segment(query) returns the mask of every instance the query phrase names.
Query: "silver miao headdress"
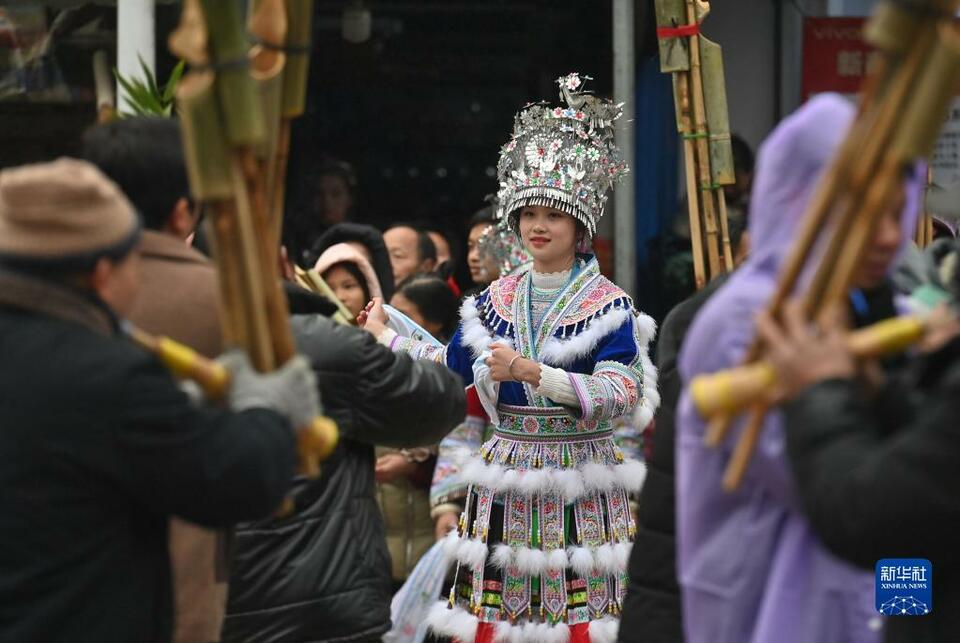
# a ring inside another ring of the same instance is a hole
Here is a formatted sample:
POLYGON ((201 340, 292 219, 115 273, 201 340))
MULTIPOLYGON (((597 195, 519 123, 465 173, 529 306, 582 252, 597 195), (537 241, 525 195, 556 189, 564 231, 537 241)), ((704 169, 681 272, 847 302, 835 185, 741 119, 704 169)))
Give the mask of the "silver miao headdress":
POLYGON ((491 224, 486 228, 477 240, 477 248, 481 261, 491 260, 498 266, 500 277, 509 275, 532 261, 532 257, 524 247, 516 233, 502 220, 495 224, 491 224))
POLYGON ((512 139, 502 147, 498 168, 498 219, 508 218, 511 226, 517 231, 516 210, 525 206, 538 205, 554 208, 570 214, 583 223, 592 238, 612 186, 629 171, 614 142, 614 122, 622 115, 622 105, 585 93, 582 88, 587 76, 572 73, 557 80, 565 106, 552 107, 544 104, 528 105, 516 115, 512 139))

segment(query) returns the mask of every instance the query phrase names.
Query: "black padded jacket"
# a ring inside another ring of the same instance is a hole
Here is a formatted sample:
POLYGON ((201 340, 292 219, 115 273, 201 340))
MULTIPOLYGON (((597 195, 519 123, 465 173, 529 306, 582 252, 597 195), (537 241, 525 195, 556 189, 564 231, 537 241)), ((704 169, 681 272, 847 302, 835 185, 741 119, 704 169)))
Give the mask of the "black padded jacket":
POLYGON ((466 415, 463 383, 455 373, 434 363, 412 361, 408 356, 394 354, 358 329, 337 325, 322 316, 295 316, 292 321, 299 351, 311 359, 318 376, 325 412, 338 423, 342 438, 334 455, 323 464, 318 480, 296 480, 295 511, 290 517, 240 525, 236 534, 228 607, 222 641, 256 643, 376 641, 390 628, 391 568, 382 522, 374 494, 374 444, 402 447, 436 443, 466 415))

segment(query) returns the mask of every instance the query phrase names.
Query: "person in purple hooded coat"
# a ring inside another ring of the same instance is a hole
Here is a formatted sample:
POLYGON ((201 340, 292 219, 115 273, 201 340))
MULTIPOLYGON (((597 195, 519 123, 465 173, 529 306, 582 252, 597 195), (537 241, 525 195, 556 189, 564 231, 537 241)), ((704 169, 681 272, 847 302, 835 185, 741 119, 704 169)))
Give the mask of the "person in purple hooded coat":
MULTIPOLYGON (((836 558, 820 543, 802 512, 786 453, 781 414, 776 409, 767 414, 757 449, 739 490, 728 494, 721 489, 721 479, 742 428, 742 419, 719 449, 704 446, 705 425, 685 390, 677 410, 678 569, 684 604, 684 627, 687 643, 879 643, 883 624, 873 607, 873 575, 836 558)), ((680 355, 680 373, 685 386, 697 375, 735 366, 742 359, 755 334, 754 316, 768 303, 777 282, 778 273, 820 177, 853 120, 855 107, 838 95, 820 95, 782 122, 762 146, 759 157, 749 231, 752 242, 752 255, 707 304, 695 320, 680 355)), ((915 222, 921 182, 908 178, 900 200, 891 203, 887 223, 879 226, 856 279, 859 289, 850 293, 853 312, 861 324, 894 314, 892 290, 884 285, 886 273, 915 222), (888 225, 901 210, 902 227, 888 225)), ((814 267, 810 261, 804 274, 809 277, 814 267)))

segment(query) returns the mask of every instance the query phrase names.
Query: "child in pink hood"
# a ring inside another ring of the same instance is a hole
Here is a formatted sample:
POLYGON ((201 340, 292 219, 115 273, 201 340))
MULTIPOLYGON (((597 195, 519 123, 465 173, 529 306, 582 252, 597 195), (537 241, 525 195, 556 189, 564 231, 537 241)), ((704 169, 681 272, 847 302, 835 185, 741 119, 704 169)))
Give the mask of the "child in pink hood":
POLYGON ((381 286, 371 263, 357 247, 350 243, 340 243, 330 247, 324 251, 315 264, 315 268, 337 297, 351 313, 351 321, 355 319, 373 297, 382 297, 381 286))

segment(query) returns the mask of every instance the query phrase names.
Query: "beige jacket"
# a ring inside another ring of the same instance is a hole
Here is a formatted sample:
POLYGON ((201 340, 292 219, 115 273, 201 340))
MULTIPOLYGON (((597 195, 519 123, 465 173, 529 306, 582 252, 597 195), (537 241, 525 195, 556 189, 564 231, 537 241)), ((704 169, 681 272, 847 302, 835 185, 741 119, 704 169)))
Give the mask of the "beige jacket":
MULTIPOLYGON (((209 357, 215 357, 222 351, 218 307, 218 286, 215 268, 207 258, 187 246, 184 241, 172 235, 148 230, 144 231, 140 249, 142 258, 140 292, 130 317, 131 321, 148 332, 167 336, 192 348, 209 357)), ((169 539, 174 592, 175 624, 174 643, 209 643, 219 640, 226 605, 228 573, 223 533, 199 527, 177 518, 171 518, 169 539)))

